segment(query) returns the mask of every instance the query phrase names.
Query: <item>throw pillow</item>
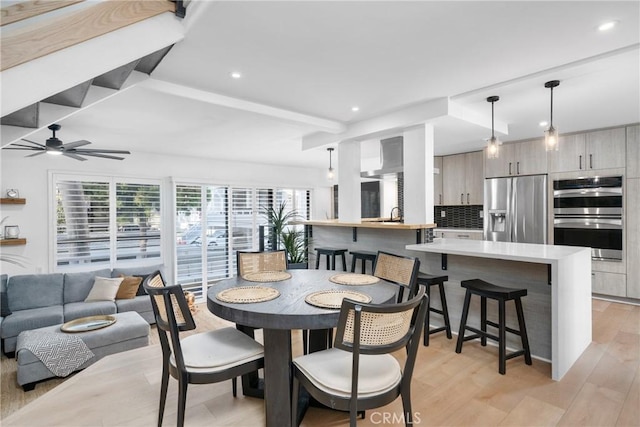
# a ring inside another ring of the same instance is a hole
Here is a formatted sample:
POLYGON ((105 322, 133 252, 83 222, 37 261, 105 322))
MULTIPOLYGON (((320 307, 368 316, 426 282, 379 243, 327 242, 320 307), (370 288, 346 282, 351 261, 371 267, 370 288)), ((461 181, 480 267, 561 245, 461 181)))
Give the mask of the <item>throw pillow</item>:
POLYGON ((148 295, 142 284, 142 283, 146 277, 149 275, 133 275, 133 277, 140 278, 141 280, 139 287, 137 291, 136 296, 144 295, 148 295))
POLYGON ((93 286, 84 302, 97 301, 115 301, 115 298, 123 278, 106 278, 96 276, 94 282, 93 286))
POLYGON ((131 299, 135 298, 143 278, 132 276, 128 276, 120 275, 119 277, 123 279, 119 287, 118 291, 116 295, 116 299, 131 299))

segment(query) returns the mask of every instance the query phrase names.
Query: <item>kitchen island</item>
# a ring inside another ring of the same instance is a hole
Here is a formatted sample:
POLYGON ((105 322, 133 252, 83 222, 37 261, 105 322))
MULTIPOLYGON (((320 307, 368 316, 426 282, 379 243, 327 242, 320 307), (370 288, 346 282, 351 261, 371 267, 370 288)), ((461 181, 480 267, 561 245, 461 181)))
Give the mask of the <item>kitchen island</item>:
MULTIPOLYGON (((528 294, 523 300, 526 322, 533 357, 551 362, 551 377, 555 380, 560 380, 576 361, 591 342, 592 336, 591 287, 591 252, 589 248, 535 244, 447 239, 436 239, 431 243, 406 245, 405 249, 414 254, 418 253, 421 260, 421 271, 436 273, 445 269, 449 279, 446 289, 449 304, 452 327, 458 328, 464 293, 459 281, 477 278, 502 286, 516 288, 527 288, 528 294)), ((473 302, 470 314, 471 322, 478 322, 479 312, 478 300, 473 302)), ((508 310, 508 324, 516 323, 514 310, 508 310)), ((509 337, 508 345, 519 349, 518 340, 509 337)), ((489 316, 497 312, 497 308, 488 305, 489 316)))

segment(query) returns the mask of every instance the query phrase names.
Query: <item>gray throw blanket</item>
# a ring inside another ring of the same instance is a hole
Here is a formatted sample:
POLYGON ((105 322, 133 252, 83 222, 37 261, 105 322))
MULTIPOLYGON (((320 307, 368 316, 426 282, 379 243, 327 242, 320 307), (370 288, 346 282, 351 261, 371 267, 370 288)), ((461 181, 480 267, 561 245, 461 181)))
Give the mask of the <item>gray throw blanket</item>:
POLYGON ((81 367, 85 362, 94 357, 93 353, 79 336, 71 334, 64 334, 52 332, 46 332, 33 330, 21 332, 24 334, 23 340, 24 348, 30 351, 55 375, 59 377, 65 377, 81 367))

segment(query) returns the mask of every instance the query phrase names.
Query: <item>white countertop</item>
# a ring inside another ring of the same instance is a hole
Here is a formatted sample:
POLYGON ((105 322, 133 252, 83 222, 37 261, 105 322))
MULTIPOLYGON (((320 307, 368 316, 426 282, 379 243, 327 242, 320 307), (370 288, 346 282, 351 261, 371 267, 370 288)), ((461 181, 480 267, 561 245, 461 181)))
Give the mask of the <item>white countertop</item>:
POLYGON ((590 255, 590 248, 569 246, 560 246, 539 244, 485 241, 460 239, 451 239, 435 238, 433 243, 415 244, 407 245, 405 249, 424 252, 447 254, 528 262, 551 264, 554 261, 560 260, 583 251, 588 251, 590 255))

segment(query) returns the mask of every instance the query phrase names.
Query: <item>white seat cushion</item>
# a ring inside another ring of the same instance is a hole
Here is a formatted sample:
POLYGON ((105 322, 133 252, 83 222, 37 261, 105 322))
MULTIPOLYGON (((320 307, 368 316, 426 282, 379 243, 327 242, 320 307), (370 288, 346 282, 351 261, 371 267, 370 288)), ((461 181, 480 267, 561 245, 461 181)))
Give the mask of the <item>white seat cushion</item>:
MULTIPOLYGON (((182 351, 187 369, 194 372, 216 372, 263 357, 264 351, 263 346, 245 334, 230 327, 189 336, 181 340, 182 351)), ((175 360, 172 354, 170 363, 175 366, 175 360)))
MULTIPOLYGON (((305 375, 312 383, 325 392, 338 396, 347 397, 351 396, 352 358, 352 353, 334 348, 314 353, 296 358, 293 362, 305 375)), ((362 398, 379 394, 391 389, 400 383, 402 375, 400 364, 393 356, 387 354, 383 355, 360 355, 360 360, 358 380, 358 396, 362 398)))

